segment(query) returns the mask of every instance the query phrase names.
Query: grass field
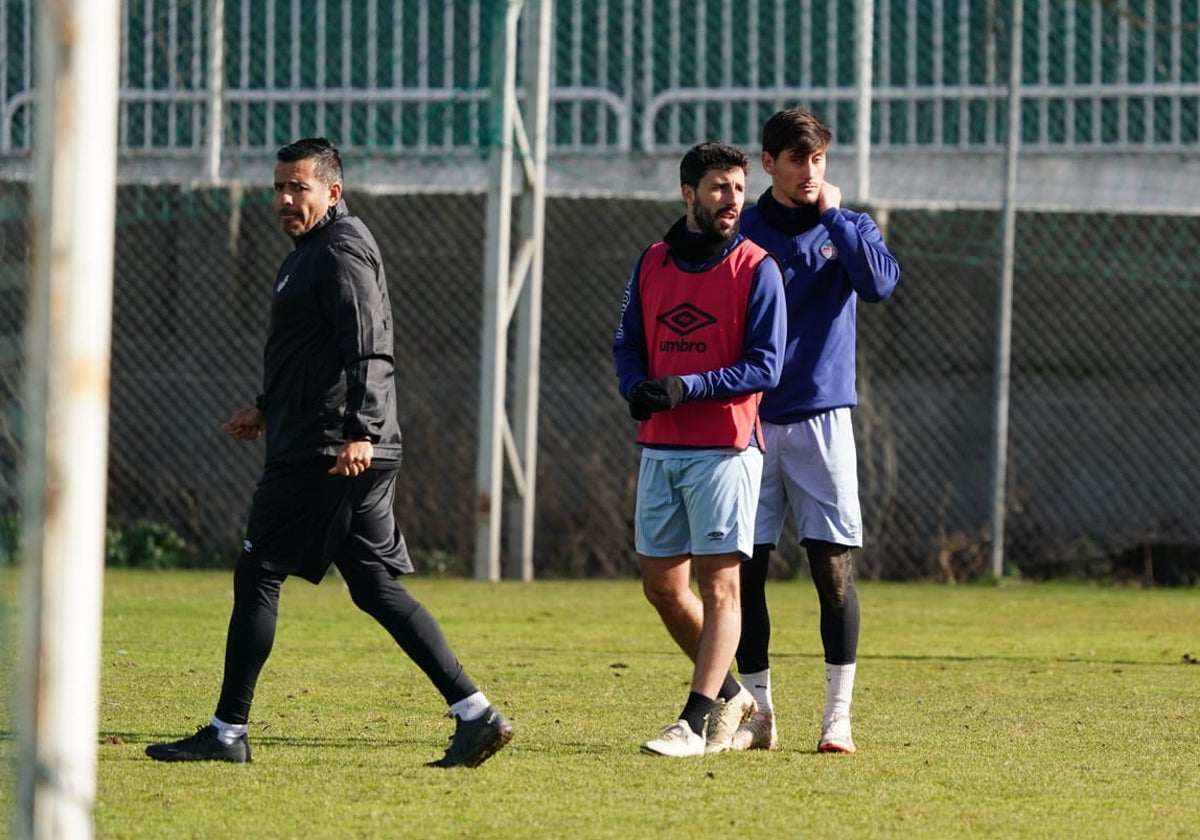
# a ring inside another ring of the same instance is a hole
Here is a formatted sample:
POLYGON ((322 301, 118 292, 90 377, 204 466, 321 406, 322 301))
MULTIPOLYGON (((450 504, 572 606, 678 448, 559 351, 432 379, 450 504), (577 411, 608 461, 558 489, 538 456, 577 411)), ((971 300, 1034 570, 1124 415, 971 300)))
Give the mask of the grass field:
MULTIPOLYGON (((860 584, 863 626, 854 714, 857 755, 824 757, 813 752, 824 698, 815 598, 808 580, 768 585, 774 619, 773 674, 782 750, 674 760, 641 756, 637 746, 679 713, 691 674, 634 581, 503 583, 412 578, 407 583, 437 616, 469 670, 518 727, 511 746, 477 770, 434 770, 422 764, 441 755, 453 727, 438 696, 377 626, 355 610, 336 577, 315 588, 298 581, 285 585, 275 652, 259 684, 251 732, 253 765, 159 765, 142 754, 146 744, 187 734, 212 715, 232 586, 226 573, 110 571, 106 576, 96 826, 100 838, 485 838, 801 838, 1195 838, 1200 822, 1200 591, 1146 591, 1059 584, 962 587, 860 584)), ((9 776, 14 744, 9 717, 1 718, 9 776)), ((12 810, 11 782, 0 795, 3 813, 12 810)), ((14 664, 6 654, 5 684, 14 664)))

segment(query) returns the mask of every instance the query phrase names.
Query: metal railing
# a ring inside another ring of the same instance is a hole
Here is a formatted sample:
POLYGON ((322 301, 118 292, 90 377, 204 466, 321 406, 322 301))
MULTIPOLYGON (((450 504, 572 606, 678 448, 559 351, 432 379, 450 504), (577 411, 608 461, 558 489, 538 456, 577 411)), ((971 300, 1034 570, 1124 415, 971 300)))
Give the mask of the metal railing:
MULTIPOLYGON (((270 150, 302 133, 335 136, 344 149, 375 154, 442 155, 475 151, 489 144, 488 55, 494 3, 465 0, 435 6, 424 0, 307 4, 264 0, 127 0, 122 11, 120 149, 124 155, 196 155, 206 153, 206 122, 218 90, 223 108, 222 154, 233 156, 270 150), (221 85, 212 85, 213 10, 223 8, 218 24, 223 55, 221 85)), ((800 101, 823 112, 843 144, 855 142, 854 23, 860 4, 747 0, 557 0, 550 153, 671 153, 709 134, 753 146, 766 111, 800 101)), ((1025 15, 1023 143, 1029 148, 1086 148, 1112 151, 1173 150, 1200 144, 1200 13, 1195 2, 1117 3, 1110 0, 1040 0, 1025 15)), ((957 150, 1000 147, 1004 137, 1004 71, 1010 3, 877 0, 875 8, 873 147, 957 150)), ((0 156, 27 156, 33 140, 33 0, 0 0, 0 156)))

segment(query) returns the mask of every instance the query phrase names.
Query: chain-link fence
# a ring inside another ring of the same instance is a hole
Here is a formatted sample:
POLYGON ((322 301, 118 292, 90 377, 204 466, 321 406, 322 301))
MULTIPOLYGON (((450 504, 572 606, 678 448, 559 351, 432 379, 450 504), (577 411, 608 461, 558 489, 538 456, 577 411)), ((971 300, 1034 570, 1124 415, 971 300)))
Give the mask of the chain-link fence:
MULTIPOLYGON (((860 310, 858 439, 867 543, 860 566, 865 576, 965 578, 987 571, 1006 80, 1008 3, 875 2, 870 181, 856 159, 855 2, 564 0, 555 2, 535 556, 537 575, 610 575, 630 573, 636 431, 616 391, 609 348, 622 288, 637 255, 682 212, 675 176, 680 151, 710 136, 757 150, 758 125, 778 106, 809 105, 830 119, 837 140, 828 176, 876 217, 903 269, 894 298, 860 310)), ((301 135, 325 134, 346 154, 348 203, 376 231, 393 286, 401 418, 407 448, 397 507, 410 541, 430 565, 464 572, 472 566, 486 154, 492 144, 489 51, 504 2, 381 0, 361 3, 139 0, 124 7, 109 498, 110 521, 120 526, 144 519, 168 524, 197 545, 235 548, 262 450, 221 435, 218 425, 257 392, 270 280, 289 245, 272 218, 267 184, 274 148, 301 135)), ((1200 380, 1194 370, 1200 314, 1200 15, 1194 2, 1030 2, 1025 2, 1023 126, 1015 259, 1007 557, 1026 574, 1145 572, 1181 556, 1195 572, 1200 535, 1200 380)), ((29 222, 34 76, 29 2, 0 0, 0 102, 0 518, 16 513, 21 438, 20 383, 29 222)), ((767 185, 755 170, 751 193, 767 185)))

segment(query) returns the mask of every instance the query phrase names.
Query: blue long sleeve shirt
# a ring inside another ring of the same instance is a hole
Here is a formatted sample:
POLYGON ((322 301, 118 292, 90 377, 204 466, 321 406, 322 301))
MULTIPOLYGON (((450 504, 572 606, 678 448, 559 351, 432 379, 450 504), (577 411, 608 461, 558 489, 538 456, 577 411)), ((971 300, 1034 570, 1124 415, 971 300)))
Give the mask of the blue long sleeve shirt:
POLYGON ((831 409, 857 406, 856 377, 856 308, 858 299, 873 303, 889 298, 899 279, 899 264, 886 246, 874 221, 866 214, 840 208, 830 208, 818 218, 813 208, 788 208, 775 200, 768 189, 754 206, 743 211, 740 232, 775 256, 782 265, 787 314, 786 343, 780 385, 764 393, 759 413, 763 420, 778 424, 799 422, 831 409))

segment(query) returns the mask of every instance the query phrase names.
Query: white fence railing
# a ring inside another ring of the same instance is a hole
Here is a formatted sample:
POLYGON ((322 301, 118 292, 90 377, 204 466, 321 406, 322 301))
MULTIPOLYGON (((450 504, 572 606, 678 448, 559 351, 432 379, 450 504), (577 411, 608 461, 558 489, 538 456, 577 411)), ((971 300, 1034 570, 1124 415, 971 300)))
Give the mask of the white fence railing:
MULTIPOLYGON (((302 133, 339 137, 343 148, 386 153, 438 155, 477 148, 487 140, 490 10, 503 4, 472 0, 433 4, 425 0, 375 0, 359 3, 299 3, 282 0, 224 0, 221 21, 212 20, 213 0, 128 0, 123 7, 120 144, 123 154, 201 152, 210 104, 211 27, 223 33, 223 145, 228 155, 270 149, 302 133)), ((843 143, 853 142, 855 98, 854 17, 861 4, 773 0, 556 0, 552 153, 651 153, 682 148, 709 133, 753 145, 765 110, 802 101, 825 112, 843 143)), ((1193 148, 1200 142, 1200 13, 1194 0, 1116 3, 1101 0, 1042 0, 1026 4, 1023 138, 1030 148, 1084 148, 1116 151, 1193 148)), ((873 50, 873 146, 956 150, 998 147, 1003 139, 1005 60, 1010 3, 960 0, 876 1, 873 50)), ((23 155, 32 146, 34 67, 32 0, 0 0, 0 155, 23 155)))
MULTIPOLYGON (((555 194, 676 195, 678 153, 700 139, 719 139, 756 150, 761 123, 779 106, 806 105, 824 116, 836 134, 833 156, 861 149, 859 108, 871 102, 869 155, 859 154, 860 166, 837 165, 842 187, 858 200, 893 206, 992 206, 999 200, 1007 125, 1011 0, 928 0, 818 3, 811 0, 555 0, 548 185, 555 194), (858 89, 857 13, 873 6, 869 94, 858 89)), ((364 0, 357 2, 278 0, 124 0, 118 137, 122 180, 191 182, 260 177, 275 148, 303 135, 333 138, 374 189, 406 191, 485 190, 487 150, 493 143, 489 54, 504 3, 497 0, 364 0), (218 114, 219 130, 210 130, 209 114, 218 114)), ((1123 203, 1154 211, 1200 213, 1200 192, 1188 186, 1200 166, 1200 4, 1193 0, 1024 0, 1020 206, 1091 208, 1123 203), (1139 172, 1135 191, 1126 182, 1130 170, 1139 172)), ((32 0, 0 0, 0 177, 31 178, 35 73, 32 0)))

